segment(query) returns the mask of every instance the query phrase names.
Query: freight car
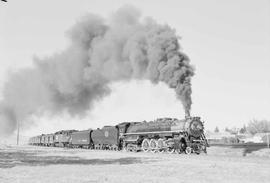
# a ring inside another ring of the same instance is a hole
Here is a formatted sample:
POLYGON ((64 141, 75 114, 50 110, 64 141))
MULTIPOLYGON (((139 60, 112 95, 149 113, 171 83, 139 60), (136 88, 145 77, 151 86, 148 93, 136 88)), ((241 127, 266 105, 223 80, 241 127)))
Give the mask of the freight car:
POLYGON ((29 144, 32 145, 40 145, 41 140, 41 136, 33 136, 35 137, 31 137, 29 140, 29 144))
POLYGON ((43 134, 40 136, 40 144, 41 146, 45 146, 45 142, 46 136, 47 135, 43 134))
POLYGON ((28 143, 30 144, 28 145, 37 145, 35 142, 36 137, 37 136, 33 137, 30 138, 28 143))
POLYGON ((54 134, 54 146, 63 147, 69 147, 71 143, 71 135, 72 133, 78 131, 76 130, 61 130, 63 131, 59 131, 54 134))
POLYGON ((118 139, 119 135, 118 128, 115 126, 104 126, 102 129, 88 130, 73 132, 71 134, 71 147, 76 148, 86 148, 91 149, 110 150, 117 150, 119 145, 118 143, 118 139))
POLYGON ((53 146, 54 142, 54 134, 46 134, 45 137, 44 146, 53 146))
POLYGON ((86 148, 90 149, 91 148, 92 150, 93 146, 93 142, 91 136, 92 130, 85 130, 83 131, 79 131, 71 133, 71 146, 74 148, 86 148))

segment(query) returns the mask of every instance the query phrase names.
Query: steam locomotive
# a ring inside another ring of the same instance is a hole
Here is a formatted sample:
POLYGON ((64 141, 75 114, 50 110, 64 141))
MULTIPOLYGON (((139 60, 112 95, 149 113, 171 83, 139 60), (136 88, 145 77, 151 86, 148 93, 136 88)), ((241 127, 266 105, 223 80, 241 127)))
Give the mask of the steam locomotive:
POLYGON ((199 154, 202 152, 206 153, 206 151, 208 144, 204 134, 204 124, 199 117, 186 117, 184 120, 180 120, 173 118, 160 118, 154 121, 148 122, 145 121, 141 122, 124 122, 114 126, 105 126, 100 129, 92 129, 80 131, 74 130, 65 130, 59 131, 53 134, 44 134, 30 138, 29 145, 50 146, 66 147, 75 148, 102 149, 105 150, 122 150, 136 152, 140 151, 147 152, 187 153, 188 154, 195 153, 199 154))

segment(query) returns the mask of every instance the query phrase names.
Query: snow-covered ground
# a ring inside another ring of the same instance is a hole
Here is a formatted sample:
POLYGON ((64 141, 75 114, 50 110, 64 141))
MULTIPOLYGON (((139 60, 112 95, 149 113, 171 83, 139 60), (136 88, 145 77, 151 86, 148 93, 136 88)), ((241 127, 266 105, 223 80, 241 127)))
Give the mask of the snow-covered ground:
POLYGON ((213 182, 217 183, 238 182, 269 182, 270 178, 270 149, 264 149, 254 152, 244 158, 241 154, 242 149, 232 150, 221 147, 213 147, 209 148, 208 154, 194 155, 190 155, 139 153, 134 153, 77 149, 69 149, 27 146, 2 146, 0 148, 0 183, 8 182, 23 183, 53 183, 80 182, 84 183, 103 182, 176 182, 194 183, 195 182, 213 182))

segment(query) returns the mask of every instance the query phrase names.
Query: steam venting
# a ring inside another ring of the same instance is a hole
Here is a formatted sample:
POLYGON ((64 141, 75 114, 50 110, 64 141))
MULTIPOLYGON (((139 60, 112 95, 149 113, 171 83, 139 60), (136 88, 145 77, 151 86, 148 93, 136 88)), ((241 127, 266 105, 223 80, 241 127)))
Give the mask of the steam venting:
POLYGON ((105 20, 97 15, 89 14, 83 17, 67 32, 71 41, 69 46, 63 51, 46 58, 34 58, 34 67, 23 69, 16 72, 10 73, 7 81, 4 86, 3 93, 3 98, 0 104, 0 116, 1 134, 10 134, 16 129, 17 121, 20 121, 23 126, 31 125, 25 120, 31 115, 40 115, 44 112, 54 115, 66 111, 73 115, 84 115, 87 111, 93 107, 93 103, 110 94, 110 89, 107 84, 118 81, 127 81, 132 79, 149 80, 153 83, 164 82, 171 88, 175 90, 177 96, 182 103, 187 116, 191 107, 191 78, 194 74, 194 69, 190 64, 190 60, 181 50, 175 30, 167 25, 161 25, 149 18, 142 19, 138 10, 129 6, 124 6, 114 13, 109 20, 105 20))

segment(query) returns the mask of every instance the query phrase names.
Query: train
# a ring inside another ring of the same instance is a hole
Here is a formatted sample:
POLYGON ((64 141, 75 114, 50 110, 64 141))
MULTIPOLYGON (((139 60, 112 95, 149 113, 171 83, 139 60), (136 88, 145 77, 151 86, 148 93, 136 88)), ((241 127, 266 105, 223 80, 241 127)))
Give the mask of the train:
POLYGON ((187 117, 181 120, 174 118, 159 118, 153 121, 147 122, 146 121, 140 122, 123 122, 113 126, 105 126, 101 128, 84 130, 80 131, 76 130, 62 130, 54 133, 41 135, 32 137, 29 140, 29 145, 59 147, 95 149, 102 150, 113 150, 117 151, 122 150, 132 152, 152 152, 182 153, 189 154, 194 153, 198 154, 202 153, 207 153, 207 147, 209 147, 207 140, 204 133, 204 122, 198 117, 187 117))

